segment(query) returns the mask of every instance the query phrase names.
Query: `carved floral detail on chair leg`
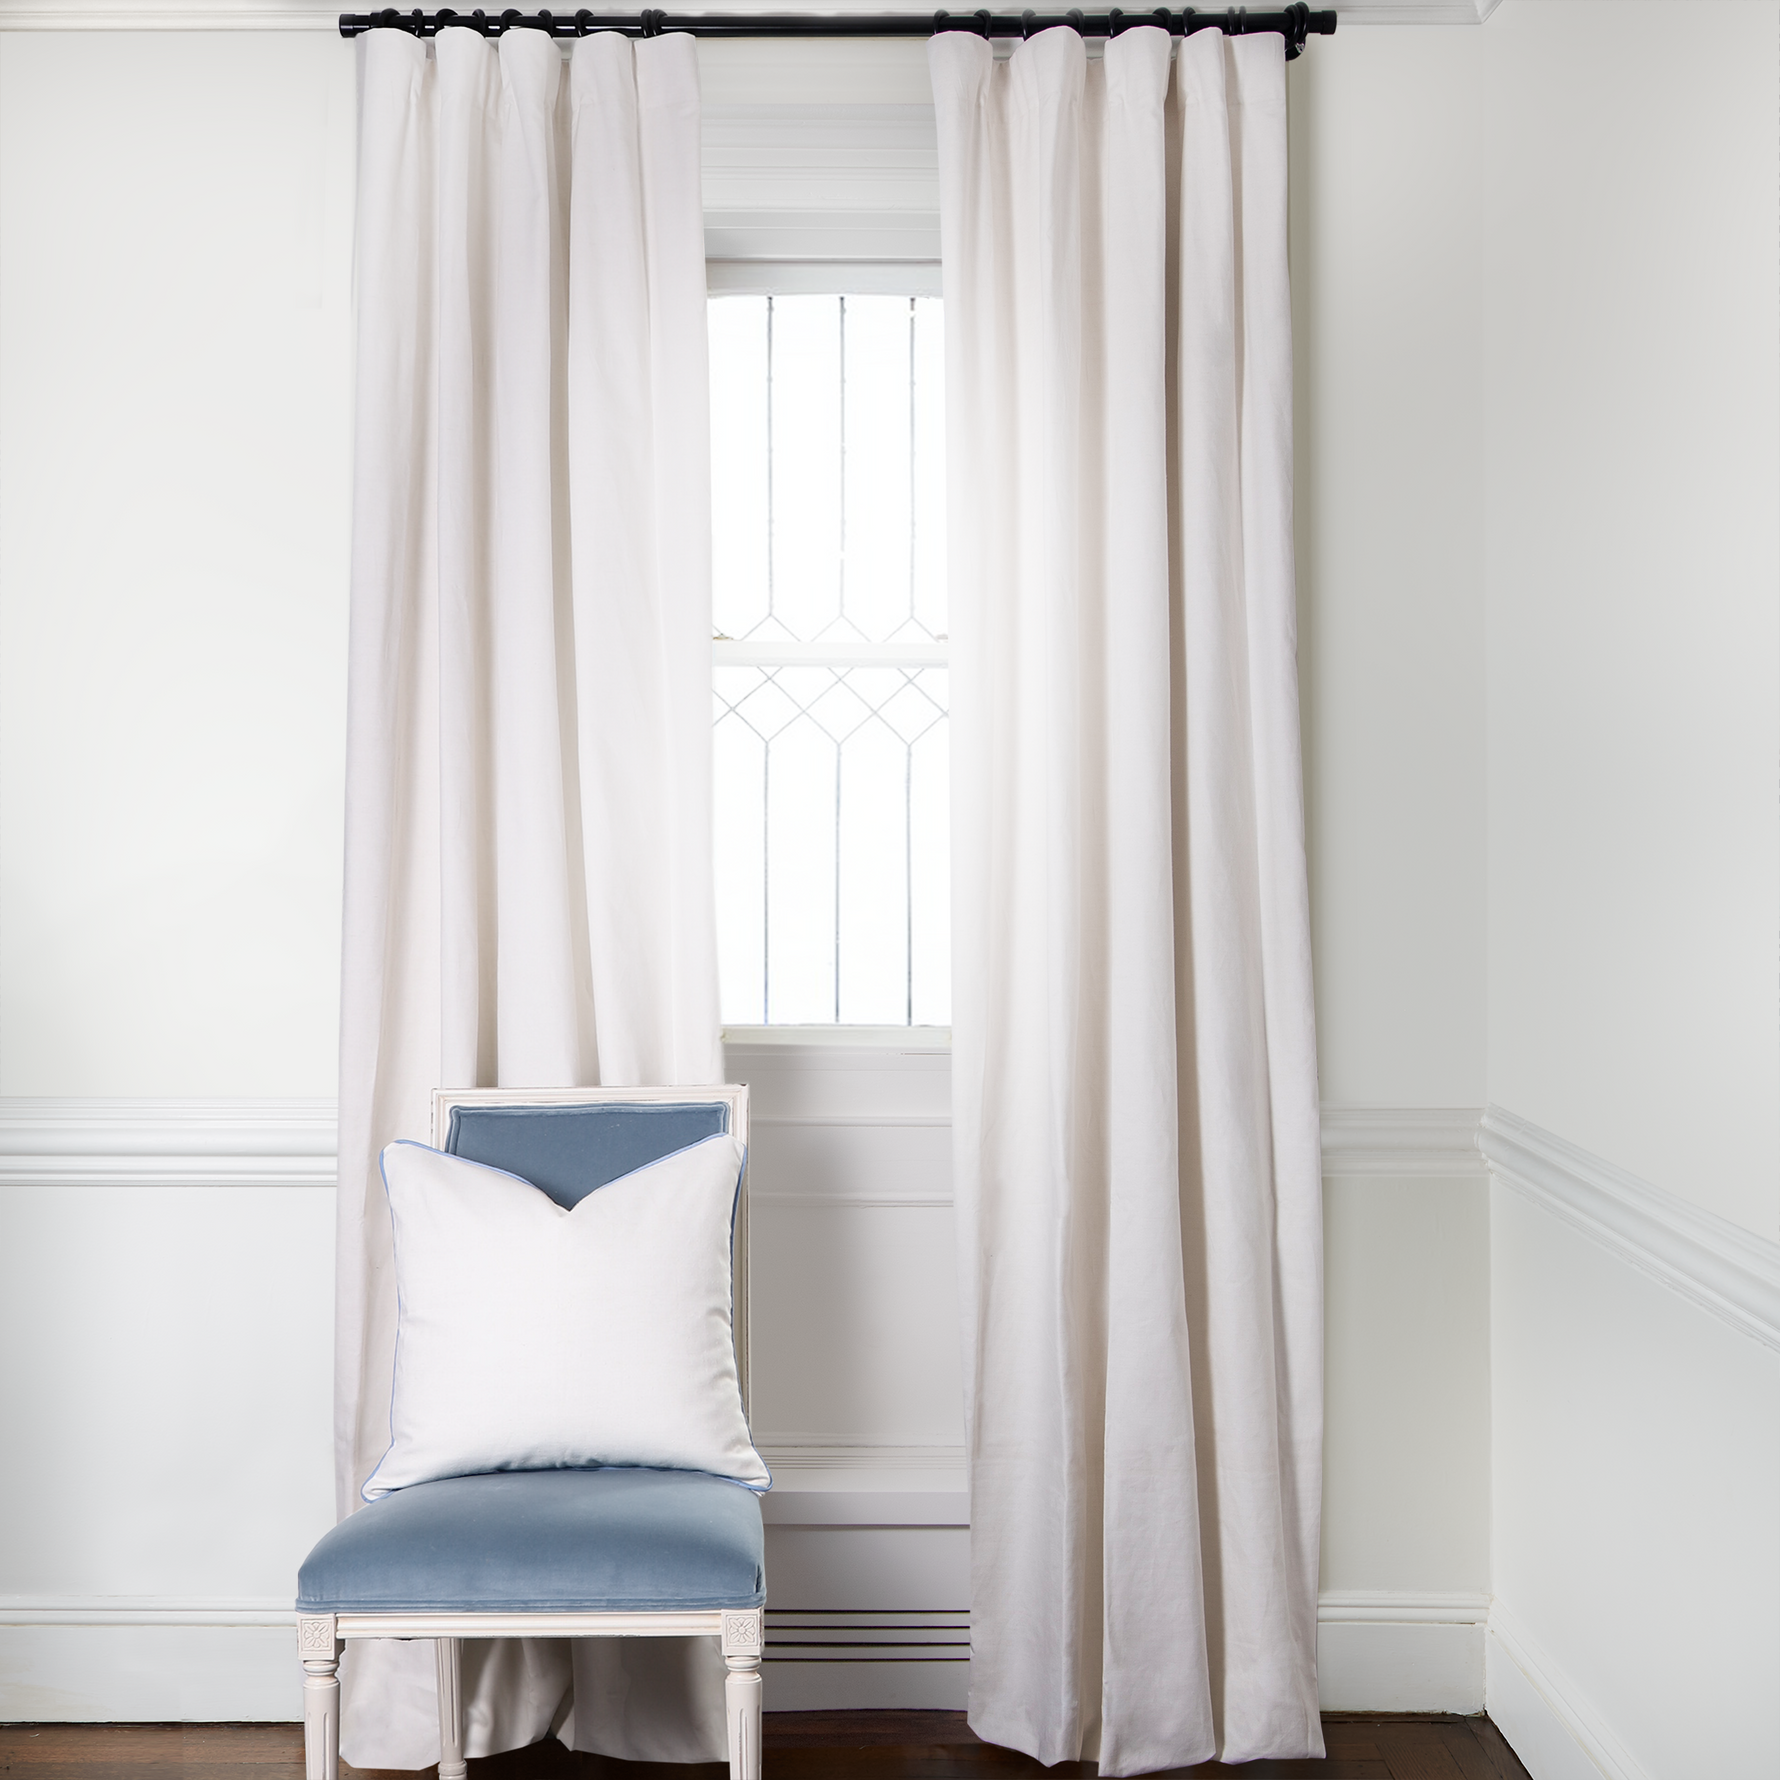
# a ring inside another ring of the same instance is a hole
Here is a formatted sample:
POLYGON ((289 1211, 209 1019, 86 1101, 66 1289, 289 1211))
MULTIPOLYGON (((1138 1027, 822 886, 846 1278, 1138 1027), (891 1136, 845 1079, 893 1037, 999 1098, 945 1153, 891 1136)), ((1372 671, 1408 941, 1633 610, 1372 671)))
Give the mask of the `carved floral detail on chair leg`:
POLYGON ((336 1622, 332 1615, 298 1617, 299 1654, 304 1672, 304 1711, 306 1780, 338 1780, 340 1697, 338 1670, 343 1644, 336 1634, 336 1622))
POLYGON ((461 1641, 454 1638, 435 1639, 440 1745, 438 1780, 466 1780, 467 1764, 463 1751, 463 1725, 461 1695, 461 1641))

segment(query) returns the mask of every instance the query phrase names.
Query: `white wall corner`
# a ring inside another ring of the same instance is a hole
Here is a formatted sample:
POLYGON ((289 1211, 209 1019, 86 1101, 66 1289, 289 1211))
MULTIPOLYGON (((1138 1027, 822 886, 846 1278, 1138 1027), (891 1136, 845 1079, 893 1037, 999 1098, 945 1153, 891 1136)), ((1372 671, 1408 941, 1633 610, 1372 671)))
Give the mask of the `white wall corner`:
POLYGON ((1653 1780, 1652 1776, 1621 1744, 1594 1709, 1499 1600, 1491 1605, 1485 1641, 1485 1709, 1535 1780, 1653 1780))
POLYGON ((1405 1108, 1325 1105, 1321 1110, 1323 1174, 1343 1176, 1483 1177, 1484 1165, 1477 1142, 1481 1108, 1405 1108))
POLYGON ((1780 1350, 1780 1245, 1646 1182, 1497 1106, 1484 1112, 1478 1143, 1493 1175, 1504 1185, 1583 1233, 1620 1258, 1766 1346, 1780 1350))

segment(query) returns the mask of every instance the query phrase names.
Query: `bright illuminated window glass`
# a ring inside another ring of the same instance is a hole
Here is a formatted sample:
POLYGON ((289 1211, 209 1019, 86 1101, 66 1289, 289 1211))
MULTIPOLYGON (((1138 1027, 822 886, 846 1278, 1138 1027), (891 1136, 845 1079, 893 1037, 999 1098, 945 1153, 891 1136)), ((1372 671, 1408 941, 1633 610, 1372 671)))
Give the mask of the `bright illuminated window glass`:
POLYGON ((945 1025, 950 1019, 946 621, 944 562, 943 327, 940 299, 887 296, 722 296, 710 300, 713 449, 715 842, 723 1021, 727 1024, 945 1025))

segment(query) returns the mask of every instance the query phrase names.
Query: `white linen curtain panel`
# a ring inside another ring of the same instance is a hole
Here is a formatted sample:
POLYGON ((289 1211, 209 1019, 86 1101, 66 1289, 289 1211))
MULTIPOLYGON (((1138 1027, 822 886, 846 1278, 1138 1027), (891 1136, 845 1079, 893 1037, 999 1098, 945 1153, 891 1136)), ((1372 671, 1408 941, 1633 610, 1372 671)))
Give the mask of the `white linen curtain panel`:
POLYGON ((1322 1755, 1315 1662, 1321 1434, 1320 1162, 1295 666, 1285 84, 1282 38, 1198 32, 1178 48, 1155 27, 1124 31, 1094 60, 1072 30, 1043 31, 999 63, 978 37, 946 33, 930 46, 939 135, 948 358, 954 782, 954 1109, 972 1511, 972 1727, 1045 1762, 1098 1758, 1101 1774, 1125 1775, 1202 1761, 1322 1755))
MULTIPOLYGON (((431 45, 391 29, 361 38, 356 454, 351 616, 337 1271, 336 1458, 341 1515, 386 1448, 395 1320, 390 1227, 376 1156, 394 1137, 429 1138, 429 1094, 436 1086, 712 1083, 720 1078, 709 762, 709 434, 697 67, 690 38, 587 37, 567 61, 548 35, 445 29, 431 45)), ((723 1663, 710 1639, 465 1644, 467 1752, 494 1753, 557 1731, 575 1747, 636 1759, 721 1759, 723 1663)), ((419 1769, 439 1757, 430 1644, 353 1644, 345 1671, 342 1754, 358 1766, 419 1769)))

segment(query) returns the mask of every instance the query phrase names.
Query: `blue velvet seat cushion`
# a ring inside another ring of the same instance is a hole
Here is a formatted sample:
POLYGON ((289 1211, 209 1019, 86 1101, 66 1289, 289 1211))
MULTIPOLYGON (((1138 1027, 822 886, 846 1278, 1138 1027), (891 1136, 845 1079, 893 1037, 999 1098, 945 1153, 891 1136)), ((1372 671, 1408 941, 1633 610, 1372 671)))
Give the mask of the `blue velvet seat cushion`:
POLYGON ((444 1479, 403 1488, 351 1516, 321 1539, 299 1570, 299 1612, 365 1612, 407 1610, 559 1611, 646 1611, 758 1606, 764 1603, 763 1529, 757 1496, 732 1482, 695 1472, 615 1467, 494 1473, 444 1479))
POLYGON ((686 1102, 600 1102, 518 1105, 460 1105, 453 1109, 444 1151, 520 1176, 567 1210, 600 1186, 728 1129, 728 1103, 690 1100, 686 1102))

